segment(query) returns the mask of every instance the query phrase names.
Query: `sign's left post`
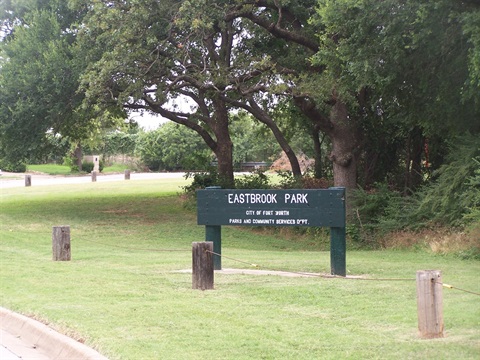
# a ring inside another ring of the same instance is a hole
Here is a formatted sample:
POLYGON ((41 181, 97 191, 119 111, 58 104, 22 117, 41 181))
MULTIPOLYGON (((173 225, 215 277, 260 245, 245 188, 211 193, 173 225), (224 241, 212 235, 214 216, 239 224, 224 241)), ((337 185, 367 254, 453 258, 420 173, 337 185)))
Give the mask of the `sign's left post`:
MULTIPOLYGON (((214 270, 222 270, 221 259, 221 225, 205 225, 205 241, 209 241, 213 242, 213 262, 214 270)), ((206 190, 218 190, 222 188, 219 186, 211 186, 206 188, 206 190)), ((206 209, 203 210, 207 211, 206 209)))
POLYGON ((213 262, 214 270, 222 270, 221 259, 221 226, 213 225, 205 225, 205 241, 209 242, 213 242, 213 262))

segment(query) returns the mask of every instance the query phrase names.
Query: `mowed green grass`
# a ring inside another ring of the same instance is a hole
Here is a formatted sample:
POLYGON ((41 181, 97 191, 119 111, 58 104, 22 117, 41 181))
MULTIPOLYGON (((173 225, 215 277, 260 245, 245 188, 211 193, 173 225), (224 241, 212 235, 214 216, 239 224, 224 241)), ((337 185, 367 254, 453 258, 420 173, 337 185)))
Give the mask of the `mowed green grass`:
MULTIPOLYGON (((54 328, 80 340, 112 359, 408 359, 478 359, 480 352, 480 296, 452 289, 444 289, 445 338, 425 341, 417 337, 416 270, 437 269, 442 271, 444 282, 469 291, 480 292, 480 262, 418 251, 347 251, 347 272, 369 280, 313 278, 290 278, 277 276, 215 275, 215 290, 203 291, 193 290, 191 275, 177 271, 191 268, 191 242, 204 240, 204 227, 196 225, 196 213, 184 208, 178 193, 185 180, 129 181, 58 186, 25 187, 0 190, 0 305, 45 321, 54 328), (52 226, 71 225, 72 262, 52 262, 51 236, 52 226)), ((281 232, 268 232, 236 227, 222 227, 223 268, 251 268, 247 263, 259 264, 259 268, 329 273, 329 251, 322 251, 325 242, 317 243, 307 237, 292 238, 281 232)))

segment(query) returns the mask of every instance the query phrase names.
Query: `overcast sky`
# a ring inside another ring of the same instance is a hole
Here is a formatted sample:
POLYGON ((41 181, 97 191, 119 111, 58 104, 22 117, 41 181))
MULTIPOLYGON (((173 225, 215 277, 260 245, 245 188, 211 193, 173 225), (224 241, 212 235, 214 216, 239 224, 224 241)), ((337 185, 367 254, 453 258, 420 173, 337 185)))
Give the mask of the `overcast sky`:
POLYGON ((146 112, 142 115, 139 113, 134 114, 133 111, 129 118, 135 120, 139 125, 141 127, 146 130, 153 130, 157 129, 160 124, 165 122, 169 120, 162 117, 153 115, 146 112))

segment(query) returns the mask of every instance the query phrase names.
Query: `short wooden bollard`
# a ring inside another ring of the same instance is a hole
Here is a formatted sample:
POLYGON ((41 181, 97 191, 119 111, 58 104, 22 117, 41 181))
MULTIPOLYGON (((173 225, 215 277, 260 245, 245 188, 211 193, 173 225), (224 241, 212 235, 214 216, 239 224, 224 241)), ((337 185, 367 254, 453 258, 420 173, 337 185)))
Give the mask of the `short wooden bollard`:
POLYGON ((126 180, 130 180, 130 170, 125 170, 124 175, 124 179, 126 180))
POLYGON ((426 270, 422 271, 417 271, 416 277, 417 289, 417 300, 418 322, 419 336, 426 339, 439 338, 444 337, 443 304, 443 297, 441 272, 437 270, 426 270))
POLYGON ((97 178, 97 173, 96 171, 92 171, 91 174, 91 178, 92 182, 96 182, 97 178))
POLYGON ((192 242, 192 289, 208 290, 214 288, 214 284, 213 251, 213 242, 192 242))
POLYGON ((53 261, 71 261, 70 231, 70 226, 54 226, 52 233, 52 243, 53 261))
POLYGON ((31 186, 31 175, 25 175, 25 187, 27 187, 31 186))

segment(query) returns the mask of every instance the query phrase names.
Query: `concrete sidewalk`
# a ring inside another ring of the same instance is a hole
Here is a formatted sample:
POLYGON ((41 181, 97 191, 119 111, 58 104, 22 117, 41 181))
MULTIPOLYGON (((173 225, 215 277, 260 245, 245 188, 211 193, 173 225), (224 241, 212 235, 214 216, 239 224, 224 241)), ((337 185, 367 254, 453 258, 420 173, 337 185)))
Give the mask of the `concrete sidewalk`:
POLYGON ((0 360, 16 360, 20 359, 29 360, 109 360, 96 351, 81 343, 69 337, 59 333, 41 322, 0 307, 0 360))

